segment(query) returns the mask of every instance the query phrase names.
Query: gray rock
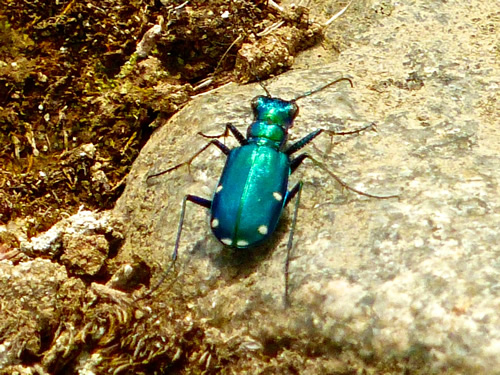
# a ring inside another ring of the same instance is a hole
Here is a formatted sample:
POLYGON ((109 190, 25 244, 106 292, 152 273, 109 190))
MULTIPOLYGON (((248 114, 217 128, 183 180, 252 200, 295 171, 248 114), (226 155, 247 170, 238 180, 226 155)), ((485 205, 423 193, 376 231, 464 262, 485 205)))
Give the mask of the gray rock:
MULTIPOLYGON (((286 214, 273 242, 253 251, 224 252, 209 231, 207 211, 189 204, 180 249, 177 284, 159 287, 166 304, 170 295, 180 296, 209 327, 209 335, 216 348, 236 339, 239 354, 261 370, 267 366, 257 360, 261 354, 273 357, 269 369, 293 362, 301 373, 348 370, 348 363, 379 369, 397 368, 414 373, 500 374, 500 236, 497 229, 500 225, 498 102, 499 75, 498 12, 493 2, 448 2, 376 3, 349 18, 349 11, 340 23, 359 21, 360 26, 344 39, 351 45, 335 61, 323 66, 330 52, 321 48, 304 54, 297 64, 310 68, 287 73, 265 83, 272 94, 287 100, 342 76, 351 76, 356 86, 352 90, 345 83, 299 101, 300 114, 291 133, 292 142, 319 127, 341 131, 353 130, 374 121, 378 132, 367 131, 355 136, 329 138, 323 134, 305 149, 351 186, 373 194, 400 194, 399 199, 382 200, 366 198, 341 189, 331 177, 306 161, 293 176, 292 181, 305 181, 290 270, 291 308, 283 311, 283 267, 290 214, 286 214)), ((168 264, 173 247, 182 197, 188 193, 210 198, 226 158, 214 147, 207 150, 187 170, 186 166, 146 182, 146 176, 185 161, 208 141, 196 133, 218 134, 229 121, 244 131, 251 121, 250 100, 264 91, 257 85, 237 86, 233 84, 197 98, 155 133, 136 162, 115 212, 127 222, 126 244, 120 257, 127 260, 134 253, 156 267, 155 281, 168 264)), ((227 138, 227 145, 235 146, 234 140, 227 138)))

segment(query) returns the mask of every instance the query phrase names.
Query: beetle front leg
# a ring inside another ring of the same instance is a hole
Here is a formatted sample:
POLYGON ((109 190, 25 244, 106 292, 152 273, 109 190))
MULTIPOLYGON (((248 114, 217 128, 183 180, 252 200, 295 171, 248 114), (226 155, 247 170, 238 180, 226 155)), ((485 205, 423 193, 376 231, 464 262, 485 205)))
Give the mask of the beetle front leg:
POLYGON ((298 151, 304 147, 322 133, 325 132, 332 136, 335 135, 347 135, 356 134, 367 129, 376 127, 374 123, 371 124, 364 127, 353 131, 345 132, 337 132, 325 129, 318 129, 310 133, 303 138, 289 146, 284 152, 289 156, 298 151))
POLYGON ((240 144, 241 145, 245 145, 248 143, 246 138, 233 124, 229 123, 227 123, 225 129, 225 130, 222 134, 218 135, 206 135, 200 132, 198 132, 198 134, 205 138, 209 138, 210 139, 214 138, 227 137, 228 135, 228 131, 230 131, 240 144))
POLYGON ((303 148, 315 138, 321 134, 324 130, 322 129, 317 129, 298 141, 294 143, 285 150, 284 153, 289 156, 303 148))

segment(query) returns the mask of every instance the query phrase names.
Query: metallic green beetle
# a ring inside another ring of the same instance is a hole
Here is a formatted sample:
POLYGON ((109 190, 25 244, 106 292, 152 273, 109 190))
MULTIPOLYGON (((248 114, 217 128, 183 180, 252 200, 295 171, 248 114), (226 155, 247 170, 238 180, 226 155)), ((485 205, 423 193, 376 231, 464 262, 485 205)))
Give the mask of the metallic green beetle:
MULTIPOLYGON (((187 201, 193 202, 210 210, 211 215, 210 224, 213 234, 223 245, 239 249, 249 248, 264 242, 273 234, 284 209, 293 198, 297 197, 288 241, 285 268, 285 304, 288 304, 288 267, 303 181, 298 182, 292 189, 288 191, 288 180, 291 175, 308 156, 317 165, 322 165, 305 153, 292 158, 294 154, 323 132, 336 135, 353 134, 374 126, 370 125, 354 131, 338 133, 323 129, 317 129, 292 145, 286 146, 288 133, 298 112, 297 100, 320 91, 341 81, 348 81, 352 85, 352 81, 347 78, 340 78, 324 86, 289 101, 272 97, 264 86, 267 96, 257 96, 252 102, 254 120, 248 129, 246 137, 231 124, 227 124, 225 134, 230 131, 239 142, 240 146, 232 150, 216 139, 212 140, 189 160, 165 171, 151 175, 148 178, 160 175, 189 163, 212 144, 216 146, 228 157, 218 184, 211 200, 192 195, 186 195, 183 201, 175 245, 172 256, 172 263, 156 286, 149 291, 148 296, 161 284, 175 262, 178 252, 187 201)), ((362 195, 377 197, 352 188, 340 180, 333 173, 326 171, 343 186, 362 195)))

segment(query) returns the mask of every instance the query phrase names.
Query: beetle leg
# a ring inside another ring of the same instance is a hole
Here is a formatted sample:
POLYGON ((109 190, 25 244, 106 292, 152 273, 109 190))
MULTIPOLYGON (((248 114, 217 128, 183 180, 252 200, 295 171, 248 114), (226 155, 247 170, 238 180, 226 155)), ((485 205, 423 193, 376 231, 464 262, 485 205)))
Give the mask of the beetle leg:
POLYGON ((241 145, 245 145, 249 143, 248 142, 246 138, 235 126, 230 123, 229 122, 226 126, 230 129, 233 135, 238 141, 241 145))
POLYGON ((307 154, 303 154, 298 157, 304 155, 311 160, 315 166, 318 166, 335 180, 343 187, 360 195, 361 195, 373 198, 383 199, 394 198, 399 197, 399 195, 387 195, 383 196, 371 194, 353 188, 328 169, 325 165, 311 156, 307 154))
POLYGON ((294 208, 294 212, 289 235, 287 246, 285 265, 285 282, 284 303, 285 307, 289 307, 290 303, 288 296, 289 282, 289 266, 291 255, 291 251, 293 243, 293 237, 297 220, 301 193, 303 185, 303 181, 299 181, 288 193, 285 200, 285 207, 296 195, 296 199, 294 208))
POLYGON ((324 129, 323 131, 333 136, 334 135, 348 135, 357 134, 363 131, 371 128, 372 130, 376 131, 376 125, 374 122, 370 124, 358 129, 352 131, 342 132, 337 132, 330 130, 324 129))
POLYGON ((210 138, 208 139, 214 138, 227 137, 228 135, 228 131, 230 131, 240 144, 241 145, 245 145, 248 143, 246 137, 231 123, 227 123, 225 129, 223 133, 219 135, 206 135, 200 132, 198 134, 205 138, 210 138))
POLYGON ((332 136, 335 135, 347 135, 356 134, 369 128, 375 129, 375 124, 373 123, 359 129, 353 131, 343 132, 337 132, 325 129, 318 129, 310 133, 303 138, 289 146, 284 152, 289 156, 298 151, 304 147, 318 136, 323 132, 327 133, 332 136))
MULTIPOLYGON (((358 194, 369 197, 381 199, 385 199, 399 197, 399 195, 395 195, 383 196, 375 195, 360 191, 350 186, 327 168, 325 165, 307 153, 304 153, 299 155, 291 161, 290 166, 292 174, 306 158, 310 159, 314 165, 320 168, 329 175, 343 187, 358 194)), ((284 203, 287 204, 288 202, 284 203)))
POLYGON ((183 199, 178 227, 175 245, 172 255, 172 263, 176 263, 175 262, 177 258, 179 244, 184 220, 186 205, 187 201, 189 201, 199 205, 205 208, 210 209, 212 201, 200 197, 188 194, 183 199))
POLYGON ((197 196, 191 195, 186 195, 183 200, 182 203, 175 244, 174 249, 171 256, 171 261, 168 267, 164 271, 159 280, 156 284, 143 295, 136 299, 136 301, 143 299, 149 296, 156 291, 165 280, 169 274, 171 270, 175 265, 178 256, 178 252, 185 214, 187 201, 189 201, 208 209, 210 209, 212 201, 197 196))
POLYGON ((198 151, 188 160, 160 172, 148 175, 146 178, 147 182, 151 178, 159 176, 170 172, 177 169, 182 166, 187 164, 188 168, 195 158, 208 148, 212 144, 216 146, 227 156, 231 150, 226 146, 218 140, 214 139, 208 143, 198 151))
POLYGON ((298 141, 289 146, 284 152, 285 154, 289 156, 298 151, 304 147, 325 130, 321 129, 317 129, 298 141))
POLYGON ((290 163, 290 165, 291 173, 292 173, 301 165, 304 160, 305 159, 309 157, 310 156, 306 153, 303 153, 294 158, 290 163))

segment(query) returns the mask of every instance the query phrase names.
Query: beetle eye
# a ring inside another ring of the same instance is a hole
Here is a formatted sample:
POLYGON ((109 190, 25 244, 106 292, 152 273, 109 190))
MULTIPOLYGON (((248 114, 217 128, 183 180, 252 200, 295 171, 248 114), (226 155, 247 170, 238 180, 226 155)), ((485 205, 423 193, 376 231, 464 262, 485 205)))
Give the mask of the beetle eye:
POLYGON ((254 97, 251 102, 251 106, 254 112, 258 107, 260 102, 260 98, 261 100, 262 96, 256 96, 258 97, 254 97))
POLYGON ((293 119, 291 120, 295 119, 299 112, 299 107, 293 102, 292 101, 292 106, 290 110, 290 117, 293 119))

